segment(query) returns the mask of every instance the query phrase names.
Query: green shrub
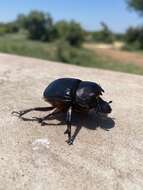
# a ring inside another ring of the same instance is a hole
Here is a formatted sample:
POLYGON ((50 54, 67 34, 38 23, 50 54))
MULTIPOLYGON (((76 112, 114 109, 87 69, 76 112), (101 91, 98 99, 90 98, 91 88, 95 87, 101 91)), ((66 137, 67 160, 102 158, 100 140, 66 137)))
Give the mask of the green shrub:
POLYGON ((4 35, 6 32, 6 28, 4 26, 0 26, 0 35, 4 35))
POLYGON ((8 23, 5 24, 6 32, 9 33, 17 33, 19 30, 19 28, 17 24, 18 23, 12 22, 8 23))
POLYGON ((1 23, 0 26, 0 35, 3 35, 7 33, 15 33, 19 31, 19 29, 18 25, 14 22, 9 22, 11 23, 1 23))

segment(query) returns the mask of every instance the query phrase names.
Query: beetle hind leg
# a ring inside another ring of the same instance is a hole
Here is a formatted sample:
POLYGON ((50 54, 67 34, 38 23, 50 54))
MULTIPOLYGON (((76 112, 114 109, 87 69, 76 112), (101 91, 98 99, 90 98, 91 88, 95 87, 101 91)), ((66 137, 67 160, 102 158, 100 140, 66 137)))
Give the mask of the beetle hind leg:
POLYGON ((32 108, 19 111, 13 111, 11 114, 20 118, 24 115, 32 111, 50 111, 54 109, 56 107, 34 107, 36 108, 32 108))
POLYGON ((56 108, 55 109, 52 113, 51 113, 43 117, 31 117, 40 123, 42 124, 40 125, 45 125, 46 123, 44 121, 49 119, 53 117, 60 112, 62 112, 56 108))

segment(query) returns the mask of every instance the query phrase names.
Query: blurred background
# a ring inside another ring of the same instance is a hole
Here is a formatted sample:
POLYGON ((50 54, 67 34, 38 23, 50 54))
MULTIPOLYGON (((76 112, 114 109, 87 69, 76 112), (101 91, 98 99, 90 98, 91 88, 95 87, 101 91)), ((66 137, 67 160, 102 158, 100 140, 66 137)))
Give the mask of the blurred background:
POLYGON ((101 68, 143 75, 143 0, 99 0, 101 1, 95 0, 88 1, 78 0, 75 1, 71 0, 46 0, 48 1, 38 0, 35 1, 31 0, 12 0, 10 1, 6 0, 0 3, 0 52, 20 55, 62 62, 69 64, 74 64, 83 66, 101 68))

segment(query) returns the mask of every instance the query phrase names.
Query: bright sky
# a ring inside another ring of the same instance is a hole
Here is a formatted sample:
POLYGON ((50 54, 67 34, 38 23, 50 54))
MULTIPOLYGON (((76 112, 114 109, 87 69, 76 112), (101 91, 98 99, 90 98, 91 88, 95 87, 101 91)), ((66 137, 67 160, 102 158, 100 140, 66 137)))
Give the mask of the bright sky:
POLYGON ((125 2, 127 0, 5 0, 0 2, 0 22, 2 22, 14 20, 19 13, 27 13, 32 10, 41 10, 47 12, 49 12, 56 22, 57 21, 63 19, 69 20, 73 19, 81 23, 84 28, 90 30, 98 30, 100 27, 100 22, 104 21, 113 31, 120 32, 124 32, 128 27, 132 25, 135 26, 142 23, 143 22, 143 18, 141 18, 133 11, 129 11, 125 2))

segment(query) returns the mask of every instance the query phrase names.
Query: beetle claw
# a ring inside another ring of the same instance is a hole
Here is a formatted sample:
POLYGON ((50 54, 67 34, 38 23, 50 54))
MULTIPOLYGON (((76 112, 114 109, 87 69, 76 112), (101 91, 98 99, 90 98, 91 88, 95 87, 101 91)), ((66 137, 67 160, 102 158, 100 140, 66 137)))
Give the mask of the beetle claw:
POLYGON ((13 111, 11 114, 15 116, 20 117, 25 114, 24 113, 23 111, 16 112, 18 111, 13 111))
POLYGON ((67 145, 73 145, 73 139, 72 138, 65 141, 69 144, 67 145))

